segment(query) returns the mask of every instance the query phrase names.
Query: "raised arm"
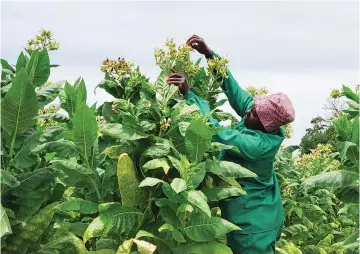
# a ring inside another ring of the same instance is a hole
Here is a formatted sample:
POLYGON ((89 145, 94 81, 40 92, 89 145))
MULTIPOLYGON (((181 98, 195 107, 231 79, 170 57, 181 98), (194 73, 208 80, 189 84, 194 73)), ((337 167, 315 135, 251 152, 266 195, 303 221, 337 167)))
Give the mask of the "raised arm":
MULTIPOLYGON (((261 137, 255 132, 251 132, 241 131, 233 129, 226 129, 213 136, 213 141, 235 146, 239 149, 241 155, 246 159, 251 160, 255 160, 261 156, 262 147, 261 137)), ((179 87, 179 91, 183 94, 188 104, 196 104, 199 108, 201 114, 206 115, 210 111, 210 107, 207 101, 196 95, 190 90, 186 78, 182 74, 178 73, 173 70, 174 73, 167 79, 168 83, 179 87)), ((212 117, 209 117, 209 122, 216 126, 220 126, 218 121, 212 117)))
MULTIPOLYGON (((231 145, 237 147, 241 154, 241 156, 248 160, 256 160, 261 155, 262 147, 262 140, 260 136, 256 133, 252 132, 241 131, 233 129, 224 129, 224 130, 213 136, 213 141, 222 143, 227 145, 231 145)), ((206 115, 210 111, 210 107, 207 101, 196 95, 193 92, 189 91, 184 97, 189 104, 195 104, 199 107, 201 115, 206 115)), ((220 126, 218 121, 212 117, 210 117, 209 122, 216 126, 220 126)))
MULTIPOLYGON (((240 117, 244 117, 246 112, 253 104, 253 98, 246 90, 242 89, 234 78, 231 72, 228 69, 227 72, 228 78, 224 78, 223 81, 222 88, 225 94, 226 95, 231 106, 240 117)), ((188 39, 186 43, 190 46, 195 49, 200 53, 204 55, 208 59, 213 57, 222 58, 218 54, 214 53, 207 45, 201 37, 194 35, 188 39)))

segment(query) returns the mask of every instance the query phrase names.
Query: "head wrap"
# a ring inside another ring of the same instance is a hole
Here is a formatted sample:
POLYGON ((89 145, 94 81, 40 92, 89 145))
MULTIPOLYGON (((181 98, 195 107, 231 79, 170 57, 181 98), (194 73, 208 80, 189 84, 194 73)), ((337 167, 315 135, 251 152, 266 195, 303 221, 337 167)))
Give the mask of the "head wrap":
POLYGON ((288 96, 282 93, 275 93, 277 94, 266 95, 255 97, 254 100, 255 109, 258 116, 266 131, 268 132, 272 132, 276 130, 281 126, 285 125, 294 121, 295 116, 295 112, 292 104, 288 96))

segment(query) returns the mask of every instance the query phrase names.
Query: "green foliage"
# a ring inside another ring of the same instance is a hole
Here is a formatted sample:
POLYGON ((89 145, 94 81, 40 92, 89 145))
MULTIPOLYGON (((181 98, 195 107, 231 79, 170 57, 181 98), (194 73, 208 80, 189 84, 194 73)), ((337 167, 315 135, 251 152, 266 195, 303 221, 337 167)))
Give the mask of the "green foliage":
POLYGON ((336 139, 336 134, 334 125, 332 124, 329 125, 326 120, 321 117, 317 117, 317 118, 312 119, 311 123, 313 124, 312 128, 310 128, 306 130, 306 134, 302 137, 300 145, 302 154, 308 154, 320 144, 331 144, 335 149, 336 139))
MULTIPOLYGON (((81 77, 72 84, 66 81, 52 83, 47 81, 51 68, 48 51, 58 49, 58 44, 52 38, 51 32, 42 29, 40 36, 29 42, 28 50, 21 53, 14 67, 2 59, 1 103, 3 120, 1 128, 1 197, 2 253, 209 253, 232 253, 222 240, 226 234, 240 228, 220 217, 219 201, 228 198, 247 195, 235 178, 256 177, 254 173, 237 164, 216 159, 221 150, 238 150, 234 147, 211 142, 212 138, 220 129, 209 124, 208 117, 237 122, 234 117, 218 109, 225 101, 217 101, 222 78, 226 78, 226 59, 215 59, 206 67, 200 67, 200 61, 193 63, 190 59, 190 50, 185 46, 176 47, 172 41, 167 42, 168 51, 156 51, 156 60, 162 71, 154 84, 126 59, 105 60, 101 68, 106 77, 98 86, 116 98, 112 101, 88 107, 85 81, 81 77), (188 105, 175 86, 166 84, 166 78, 170 73, 170 66, 186 75, 194 92, 208 100, 212 111, 203 117, 195 105, 188 105), (59 96, 61 105, 51 106, 47 105, 59 96)), ((279 151, 275 164, 282 191, 286 218, 282 238, 277 244, 278 253, 354 253, 357 249, 356 245, 359 209, 356 203, 358 195, 358 174, 355 169, 358 164, 358 137, 359 121, 355 111, 358 106, 358 96, 345 86, 341 94, 350 100, 348 109, 331 125, 338 138, 334 144, 339 153, 330 156, 328 144, 310 151, 310 156, 295 160, 294 146, 279 151)))

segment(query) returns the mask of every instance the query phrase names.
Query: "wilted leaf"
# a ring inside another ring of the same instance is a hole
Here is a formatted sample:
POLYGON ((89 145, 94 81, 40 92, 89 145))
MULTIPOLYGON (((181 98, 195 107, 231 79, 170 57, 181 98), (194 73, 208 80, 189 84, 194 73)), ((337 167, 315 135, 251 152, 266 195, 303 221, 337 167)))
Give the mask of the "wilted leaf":
POLYGON ((158 184, 158 183, 162 183, 165 181, 156 178, 149 177, 145 178, 140 184, 139 187, 152 186, 154 186, 158 184))
POLYGON ((163 168, 165 174, 167 174, 170 168, 170 167, 166 159, 165 158, 162 158, 158 159, 154 159, 149 161, 142 166, 142 167, 146 173, 149 169, 150 170, 158 168, 163 168))

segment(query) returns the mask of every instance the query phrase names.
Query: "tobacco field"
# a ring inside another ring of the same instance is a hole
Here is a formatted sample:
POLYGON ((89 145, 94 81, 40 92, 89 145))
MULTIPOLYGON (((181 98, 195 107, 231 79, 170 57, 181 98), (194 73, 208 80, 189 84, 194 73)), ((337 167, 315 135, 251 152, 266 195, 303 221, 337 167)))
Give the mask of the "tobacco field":
MULTIPOLYGON (((20 52, 16 64, 1 60, 1 253, 78 254, 92 253, 101 254, 202 253, 227 254, 232 252, 226 245, 226 233, 240 228, 222 218, 218 201, 247 194, 235 179, 243 177, 257 177, 254 173, 234 163, 217 159, 221 150, 238 148, 213 142, 211 137, 223 129, 207 123, 210 116, 236 127, 238 119, 232 115, 219 109, 227 100, 220 100, 222 78, 227 78, 227 59, 211 59, 203 67, 200 59, 195 62, 190 59, 191 49, 186 45, 177 46, 169 39, 165 46, 155 50, 155 63, 162 71, 153 83, 135 66, 123 58, 105 59, 99 69, 105 76, 98 86, 114 98, 112 102, 90 105, 87 99, 89 89, 82 77, 74 81, 49 82, 51 70, 60 66, 51 62, 51 51, 59 50, 59 45, 52 37, 51 31, 42 30, 36 37, 28 42, 28 47, 20 52), (192 91, 209 102, 211 112, 203 117, 195 105, 188 105, 175 86, 167 85, 166 78, 171 74, 170 67, 186 75, 192 91)), ((344 101, 345 107, 333 113, 330 119, 314 119, 313 124, 298 146, 283 146, 277 154, 274 165, 281 188, 285 218, 285 226, 276 247, 278 254, 300 254, 359 253, 359 88, 339 84, 339 88, 328 92, 332 101, 344 101)), ((267 93, 266 89, 247 88, 252 94, 267 93)))

